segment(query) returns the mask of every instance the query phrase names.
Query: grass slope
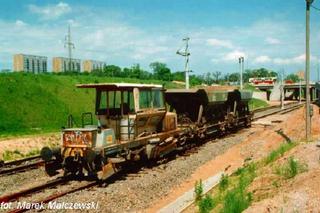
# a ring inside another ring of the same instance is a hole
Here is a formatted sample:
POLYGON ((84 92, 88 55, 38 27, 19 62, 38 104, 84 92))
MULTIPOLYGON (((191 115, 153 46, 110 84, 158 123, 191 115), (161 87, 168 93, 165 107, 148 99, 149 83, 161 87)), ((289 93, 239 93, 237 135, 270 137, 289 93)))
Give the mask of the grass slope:
POLYGON ((258 109, 259 108, 263 108, 269 106, 269 104, 265 101, 260 99, 252 98, 249 102, 249 106, 250 110, 258 109))
MULTIPOLYGON (((65 75, 43 74, 36 75, 25 73, 4 73, 0 75, 0 136, 28 134, 58 131, 60 127, 66 124, 68 114, 72 114, 79 125, 81 120, 81 114, 84 112, 94 112, 94 90, 90 89, 77 89, 74 84, 81 83, 121 82, 136 83, 152 83, 163 84, 164 82, 153 80, 127 79, 120 78, 98 77, 87 75, 65 75)), ((165 82, 165 88, 173 88, 177 85, 165 82)))

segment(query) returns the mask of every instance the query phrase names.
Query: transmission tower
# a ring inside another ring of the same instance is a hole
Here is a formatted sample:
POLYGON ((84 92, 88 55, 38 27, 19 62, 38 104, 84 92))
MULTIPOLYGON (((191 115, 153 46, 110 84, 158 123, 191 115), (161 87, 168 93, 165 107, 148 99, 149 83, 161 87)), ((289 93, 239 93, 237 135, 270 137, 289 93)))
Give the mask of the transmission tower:
POLYGON ((64 47, 68 49, 68 56, 69 62, 68 67, 68 71, 72 71, 71 67, 72 61, 72 50, 76 48, 75 47, 74 43, 72 43, 71 38, 71 34, 70 25, 68 25, 68 35, 65 36, 65 40, 64 47))
POLYGON ((189 71, 190 73, 189 66, 189 59, 190 53, 188 47, 189 49, 189 45, 188 43, 190 39, 190 38, 187 37, 181 40, 185 42, 185 47, 183 51, 180 50, 183 48, 181 48, 178 50, 177 50, 176 54, 180 55, 184 57, 185 57, 185 83, 186 89, 189 89, 189 71))

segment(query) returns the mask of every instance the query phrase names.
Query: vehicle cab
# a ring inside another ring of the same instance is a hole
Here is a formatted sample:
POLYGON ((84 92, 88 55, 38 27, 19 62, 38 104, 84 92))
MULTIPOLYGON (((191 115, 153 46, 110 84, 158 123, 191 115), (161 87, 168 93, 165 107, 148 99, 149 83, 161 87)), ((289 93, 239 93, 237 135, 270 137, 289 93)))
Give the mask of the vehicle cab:
POLYGON ((99 84, 87 84, 77 85, 78 88, 92 88, 96 89, 96 101, 95 112, 98 123, 98 130, 106 133, 97 138, 97 146, 102 145, 98 143, 120 143, 130 141, 142 137, 176 128, 175 114, 170 117, 172 117, 171 126, 167 119, 163 118, 170 116, 170 112, 166 117, 167 112, 164 100, 164 91, 162 85, 145 84, 111 83, 103 83, 99 84))

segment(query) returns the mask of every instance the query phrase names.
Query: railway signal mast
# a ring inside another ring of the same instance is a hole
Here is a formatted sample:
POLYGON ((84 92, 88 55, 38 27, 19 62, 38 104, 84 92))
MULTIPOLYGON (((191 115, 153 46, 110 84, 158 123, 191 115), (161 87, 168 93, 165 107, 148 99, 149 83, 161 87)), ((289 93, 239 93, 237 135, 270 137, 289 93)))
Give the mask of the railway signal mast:
POLYGON ((176 54, 180 55, 184 57, 185 57, 185 85, 186 89, 189 89, 189 71, 190 73, 189 66, 189 59, 190 53, 188 47, 189 49, 189 45, 188 43, 190 39, 191 38, 187 37, 182 40, 185 42, 185 47, 184 51, 181 51, 181 47, 179 50, 177 50, 176 54))
POLYGON ((71 64, 72 60, 72 50, 76 48, 75 47, 74 43, 72 43, 71 39, 71 35, 70 24, 68 27, 68 35, 65 36, 65 42, 64 47, 67 48, 68 48, 68 56, 69 62, 68 67, 68 71, 72 71, 71 66, 72 62, 71 64))

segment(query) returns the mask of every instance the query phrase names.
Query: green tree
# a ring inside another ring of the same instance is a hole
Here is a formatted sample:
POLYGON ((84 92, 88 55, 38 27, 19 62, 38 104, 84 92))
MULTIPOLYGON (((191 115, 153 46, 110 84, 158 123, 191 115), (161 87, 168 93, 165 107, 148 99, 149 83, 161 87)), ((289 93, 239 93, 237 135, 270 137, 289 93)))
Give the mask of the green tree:
POLYGON ((240 78, 240 74, 238 73, 233 73, 229 75, 229 81, 232 82, 238 82, 240 78))
POLYGON ((222 73, 220 71, 216 71, 212 73, 213 77, 214 77, 214 81, 215 83, 219 83, 219 77, 220 77, 222 73))
POLYGON ((140 68, 140 64, 134 64, 131 68, 131 72, 130 77, 135 78, 140 78, 140 75, 143 70, 140 68))
POLYGON ((104 73, 107 75, 105 76, 120 77, 121 75, 121 68, 119 66, 113 65, 108 65, 104 67, 104 73))
POLYGON ((211 74, 212 73, 208 72, 204 74, 204 78, 205 82, 207 85, 211 85, 213 82, 213 78, 212 80, 211 74))
POLYGON ((270 71, 270 76, 268 77, 277 77, 278 75, 278 73, 274 71, 270 71))
POLYGON ((199 85, 200 85, 204 82, 203 81, 199 76, 194 75, 190 75, 190 85, 194 86, 199 85))
POLYGON ((294 82, 298 82, 299 80, 299 76, 295 74, 290 74, 284 79, 286 80, 290 80, 294 82))
POLYGON ((126 67, 125 67, 122 72, 122 76, 120 77, 130 77, 131 75, 131 69, 126 67))
POLYGON ((265 68, 260 68, 258 69, 249 69, 245 70, 245 72, 243 74, 243 80, 244 82, 248 82, 249 80, 249 78, 267 77, 276 77, 277 75, 277 73, 271 70, 269 70, 265 68))
POLYGON ((155 78, 160 80, 169 81, 171 80, 171 71, 167 66, 165 63, 158 62, 154 62, 149 65, 153 72, 155 78))
POLYGON ((179 71, 172 73, 172 80, 179 81, 184 81, 185 79, 185 75, 183 71, 179 71))

